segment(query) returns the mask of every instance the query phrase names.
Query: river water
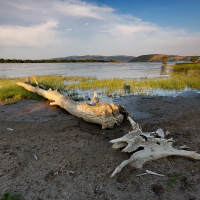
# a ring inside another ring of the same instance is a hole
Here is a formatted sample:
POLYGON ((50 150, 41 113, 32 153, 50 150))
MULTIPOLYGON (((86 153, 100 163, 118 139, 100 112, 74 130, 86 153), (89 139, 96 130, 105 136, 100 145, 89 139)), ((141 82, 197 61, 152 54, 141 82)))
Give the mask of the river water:
MULTIPOLYGON (((109 63, 104 63, 0 63, 0 77, 6 77, 10 78, 15 77, 25 77, 33 75, 37 76, 38 75, 52 75, 75 76, 94 76, 99 79, 106 78, 141 78, 145 77, 150 78, 157 77, 161 76, 162 64, 161 62, 142 62, 136 63, 138 62, 130 63, 109 63)), ((166 76, 162 72, 162 76, 166 76)), ((173 62, 168 64, 174 64, 173 62)), ((166 70, 168 71, 168 67, 166 70)))
MULTIPOLYGON (((170 71, 170 67, 166 67, 163 72, 162 62, 144 62, 122 63, 109 63, 104 63, 0 63, 0 77, 12 78, 15 77, 31 77, 32 73, 34 76, 41 75, 51 75, 74 76, 94 76, 99 79, 108 78, 118 78, 122 79, 131 78, 138 79, 145 78, 151 78, 163 76, 168 76, 168 72, 170 71)), ((147 91, 147 95, 156 96, 154 95, 165 96, 174 96, 172 97, 178 96, 184 92, 192 89, 188 88, 183 89, 185 90, 170 90, 156 89, 152 91, 147 91)), ((77 89, 78 95, 77 97, 87 98, 87 96, 92 97, 93 95, 92 90, 84 91, 77 89)), ((113 100, 106 95, 103 95, 102 98, 103 102, 112 102, 113 100), (107 98, 104 101, 103 98, 107 98)), ((123 94, 128 96, 133 95, 138 95, 133 93, 123 94)), ((101 89, 96 89, 100 95, 102 93, 101 89)), ((175 63, 171 62, 167 64, 171 65, 175 63)), ((198 92, 200 90, 194 90, 198 92)))

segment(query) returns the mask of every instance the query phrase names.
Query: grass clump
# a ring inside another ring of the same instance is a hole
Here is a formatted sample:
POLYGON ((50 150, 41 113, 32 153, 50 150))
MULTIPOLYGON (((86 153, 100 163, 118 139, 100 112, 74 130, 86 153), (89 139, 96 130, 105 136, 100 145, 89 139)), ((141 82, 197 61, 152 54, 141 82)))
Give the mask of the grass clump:
POLYGON ((27 80, 24 78, 0 78, 0 101, 4 101, 9 102, 15 100, 32 99, 40 100, 44 99, 44 98, 35 93, 30 92, 16 85, 17 82, 24 82, 27 80))
POLYGON ((125 90, 130 91, 131 87, 130 85, 124 84, 124 90, 127 91, 125 90))
POLYGON ((1 194, 0 200, 23 200, 23 197, 22 199, 21 195, 16 194, 12 195, 8 192, 4 193, 2 196, 1 194))
MULTIPOLYGON (((78 93, 73 91, 80 90, 91 90, 101 89, 102 92, 107 94, 107 96, 111 96, 122 95, 127 92, 137 94, 148 94, 152 91, 156 89, 173 90, 178 90, 186 88, 193 88, 200 89, 200 74, 187 74, 187 76, 180 73, 175 73, 170 76, 166 78, 141 79, 139 80, 133 79, 120 79, 116 78, 110 79, 102 79, 100 80, 95 77, 68 76, 62 76, 58 75, 54 76, 35 76, 39 84, 46 86, 47 90, 50 88, 53 90, 57 89, 61 93, 67 96, 73 97, 80 98, 78 93)), ((30 99, 41 100, 45 100, 44 98, 35 93, 30 92, 21 87, 15 84, 18 82, 25 82, 27 78, 0 78, 0 101, 5 101, 9 103, 15 102, 17 100, 30 99)), ((36 86, 36 85, 31 77, 31 85, 36 86)))
POLYGON ((117 78, 111 79, 93 80, 84 82, 80 82, 79 81, 77 85, 72 84, 74 83, 68 85, 69 90, 70 89, 75 88, 83 89, 100 88, 106 88, 112 91, 113 90, 121 89, 128 90, 130 89, 132 92, 149 90, 154 89, 160 88, 161 89, 173 89, 177 90, 182 89, 188 87, 200 89, 200 75, 194 76, 190 76, 174 75, 170 76, 172 77, 165 78, 145 79, 141 80, 129 79, 115 79, 117 78))
POLYGON ((168 183, 167 181, 167 185, 170 187, 174 187, 174 186, 177 182, 178 181, 182 180, 184 176, 184 173, 178 173, 174 174, 170 179, 168 183))
POLYGON ((171 66, 172 68, 172 73, 177 74, 188 75, 200 75, 200 63, 178 63, 176 64, 171 66))
MULTIPOLYGON (((38 95, 38 94, 30 92, 21 87, 20 87, 15 83, 20 82, 25 82, 26 78, 25 77, 21 78, 0 78, 0 102, 3 101, 7 102, 8 104, 14 101, 21 100, 31 99, 38 100, 44 100, 46 99, 41 96, 38 95)), ((63 77, 59 75, 55 76, 37 76, 35 77, 39 84, 44 85, 46 86, 47 90, 50 88, 53 90, 57 89, 58 91, 62 93, 62 92, 67 90, 67 83, 73 83, 75 87, 76 86, 78 81, 83 82, 87 80, 94 80, 97 78, 95 77, 83 77, 75 76, 63 77)), ((31 77, 31 85, 36 86, 33 79, 31 77)))

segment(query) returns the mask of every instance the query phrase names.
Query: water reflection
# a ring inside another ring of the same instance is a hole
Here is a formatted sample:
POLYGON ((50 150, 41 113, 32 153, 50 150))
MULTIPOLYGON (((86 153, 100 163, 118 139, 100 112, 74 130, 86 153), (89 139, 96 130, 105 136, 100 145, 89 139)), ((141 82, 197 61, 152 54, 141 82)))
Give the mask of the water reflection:
MULTIPOLYGON (((121 98, 133 95, 138 95, 140 94, 158 96, 176 96, 180 94, 183 90, 171 90, 155 89, 143 86, 135 87, 135 92, 131 91, 129 83, 129 79, 136 79, 142 81, 144 77, 148 78, 161 77, 168 77, 170 70, 174 73, 190 74, 195 73, 200 73, 200 67, 193 66, 192 70, 187 67, 179 65, 172 68, 168 65, 164 65, 160 62, 161 63, 29 63, 25 63, 17 64, 13 63, 9 64, 6 63, 0 64, 0 77, 25 77, 33 75, 52 75, 59 74, 65 76, 82 76, 86 77, 90 76, 94 76, 98 79, 102 79, 104 78, 111 79, 116 78, 123 79, 127 79, 127 82, 122 89, 118 89, 114 86, 110 88, 115 88, 115 90, 110 91, 109 87, 100 89, 94 88, 101 96, 101 103, 107 102, 110 103, 117 98, 121 98)), ((67 87, 71 82, 64 81, 66 91, 64 91, 65 95, 72 97, 76 100, 90 101, 93 96, 93 89, 84 90, 78 89, 71 89, 71 90, 67 87)), ((73 81, 77 88, 78 86, 78 81, 73 81)), ((186 88, 186 90, 192 90, 190 89, 186 88)), ((167 63, 170 64, 176 64, 174 63, 167 63)))
POLYGON ((185 65, 181 63, 178 63, 172 67, 172 73, 174 74, 187 75, 185 76, 190 75, 199 75, 200 73, 200 67, 199 65, 195 65, 190 63, 189 64, 185 64, 185 65))
POLYGON ((166 73, 166 65, 162 65, 161 67, 161 71, 160 75, 165 75, 166 73))
MULTIPOLYGON (((174 90, 154 89, 142 91, 141 90, 138 94, 138 91, 134 92, 132 91, 128 91, 128 93, 124 87, 124 89, 112 90, 113 91, 106 89, 98 89, 100 88, 94 90, 98 91, 97 92, 100 98, 99 104, 107 102, 108 104, 113 103, 117 100, 119 100, 125 98, 130 98, 131 96, 146 95, 151 97, 155 96, 164 97, 166 96, 171 97, 176 97, 180 96, 184 93, 188 91, 192 91, 196 93, 200 93, 200 90, 198 89, 185 88, 181 90, 174 90)), ((77 89, 72 89, 64 92, 64 96, 68 96, 76 101, 80 101, 82 103, 89 103, 93 96, 93 90, 89 89, 87 90, 77 89)))

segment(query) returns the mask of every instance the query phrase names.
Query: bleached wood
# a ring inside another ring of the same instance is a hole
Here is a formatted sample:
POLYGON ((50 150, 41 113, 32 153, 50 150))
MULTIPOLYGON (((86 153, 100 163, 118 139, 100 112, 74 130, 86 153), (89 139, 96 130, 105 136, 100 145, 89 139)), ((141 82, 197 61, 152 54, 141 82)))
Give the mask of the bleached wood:
POLYGON ((155 160, 169 156, 182 156, 200 160, 200 154, 198 154, 194 151, 188 151, 175 149, 172 147, 173 141, 173 139, 165 139, 164 137, 164 133, 162 129, 157 129, 159 130, 155 132, 145 133, 144 134, 137 124, 129 117, 128 117, 133 129, 133 131, 132 131, 120 138, 109 141, 113 144, 112 148, 117 149, 124 147, 125 148, 121 151, 124 152, 132 152, 136 151, 129 159, 122 162, 114 171, 111 176, 111 178, 113 177, 122 170, 122 168, 129 164, 134 167, 137 168, 142 168, 145 163, 149 161, 155 160), (143 147, 140 149, 138 148, 143 147))
POLYGON ((92 123, 101 124, 103 129, 109 128, 113 128, 115 124, 119 124, 123 121, 123 117, 124 118, 122 114, 120 114, 119 108, 117 105, 105 103, 98 106, 91 106, 85 103, 83 104, 79 104, 74 101, 71 99, 61 94, 57 91, 47 90, 49 91, 39 88, 38 86, 36 87, 30 85, 22 82, 18 82, 17 85, 23 87, 27 90, 33 92, 34 92, 52 101, 51 105, 58 105, 62 108, 66 110, 71 114, 81 118, 88 122, 92 123))
MULTIPOLYGON (((33 78, 38 87, 39 87, 45 90, 47 88, 43 85, 39 85, 39 84, 33 74, 32 76, 33 78)), ((29 83, 30 85, 30 82, 29 83)))
POLYGON ((144 173, 136 175, 136 176, 140 176, 140 177, 144 175, 151 174, 152 175, 163 176, 165 175, 159 174, 158 173, 148 170, 146 170, 146 173, 144 173))
POLYGON ((34 76, 33 74, 32 76, 37 85, 39 85, 35 77, 34 76))

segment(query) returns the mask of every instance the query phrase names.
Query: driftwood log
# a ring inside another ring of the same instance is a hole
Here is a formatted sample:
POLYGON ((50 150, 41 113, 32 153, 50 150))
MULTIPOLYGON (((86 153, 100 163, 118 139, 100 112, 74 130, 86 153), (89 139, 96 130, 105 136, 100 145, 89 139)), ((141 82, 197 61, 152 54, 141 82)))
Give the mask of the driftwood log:
POLYGON ((129 164, 133 167, 138 168, 142 168, 145 163, 149 161, 155 160, 169 156, 181 156, 188 157, 194 159, 200 160, 200 154, 199 154, 194 151, 190 151, 182 150, 179 150, 185 148, 183 147, 179 147, 179 149, 177 149, 173 148, 172 143, 173 145, 173 139, 165 139, 165 137, 168 133, 164 133, 163 129, 159 129, 155 132, 143 133, 140 127, 133 121, 131 117, 128 117, 129 120, 132 126, 133 131, 132 131, 120 138, 109 141, 113 144, 112 148, 116 149, 120 149, 123 148, 122 152, 126 152, 130 153, 133 152, 132 156, 127 160, 123 161, 114 171, 111 176, 111 178, 113 177, 122 170, 122 168, 129 164))
POLYGON ((22 87, 29 91, 34 92, 54 102, 50 103, 50 105, 58 105, 62 108, 69 112, 71 114, 83 119, 88 122, 102 125, 102 129, 111 128, 113 128, 116 123, 118 125, 123 121, 124 117, 122 113, 121 115, 121 110, 123 113, 123 107, 120 105, 114 105, 112 102, 111 104, 105 103, 97 106, 89 105, 85 103, 83 104, 79 104, 71 99, 61 94, 56 90, 52 91, 50 88, 48 91, 40 88, 40 85, 39 85, 36 80, 37 86, 35 87, 26 82, 18 82, 17 85, 22 87))

